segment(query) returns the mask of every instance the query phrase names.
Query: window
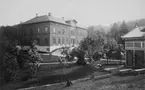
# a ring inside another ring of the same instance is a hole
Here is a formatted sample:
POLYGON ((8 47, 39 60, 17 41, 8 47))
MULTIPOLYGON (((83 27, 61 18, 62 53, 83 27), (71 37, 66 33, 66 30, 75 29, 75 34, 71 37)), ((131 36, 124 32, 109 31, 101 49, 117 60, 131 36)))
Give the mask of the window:
POLYGON ((66 42, 68 45, 68 38, 66 36, 66 42))
POLYGON ((62 36, 62 44, 66 43, 65 42, 64 38, 62 36))
POLYGON ((142 47, 145 47, 145 43, 143 41, 142 43, 142 47))
POLYGON ((75 44, 75 39, 71 39, 71 44, 75 44))
POLYGON ((73 44, 75 44, 75 39, 73 39, 73 44))
POLYGON ((49 39, 45 38, 45 43, 48 44, 48 40, 49 39))
POLYGON ((38 35, 40 33, 40 29, 38 27, 37 31, 38 35))
POLYGON ((33 35, 33 30, 34 29, 30 28, 30 35, 33 35))
POLYGON ((48 28, 45 28, 45 32, 48 33, 48 28))
POLYGON ((40 44, 40 40, 41 39, 37 38, 37 43, 40 44))
POLYGON ((84 36, 84 32, 82 32, 82 36, 84 36))
POLYGON ((30 35, 30 30, 28 29, 24 31, 24 35, 30 35))
POLYGON ((126 42, 125 47, 133 47, 133 43, 127 43, 126 42))
POLYGON ((53 33, 56 33, 55 26, 53 29, 53 33))
POLYGON ((141 47, 141 42, 135 42, 134 45, 136 47, 141 47))
POLYGON ((65 30, 65 34, 69 35, 68 34, 68 32, 66 28, 65 30))
POLYGON ((73 31, 71 31, 71 35, 73 35, 73 31))
POLYGON ((79 40, 77 40, 77 44, 79 44, 79 40))
POLYGON ((58 34, 61 34, 61 30, 58 30, 58 34))
POLYGON ((61 40, 62 39, 58 38, 58 44, 61 44, 61 40))
POLYGON ((65 34, 65 30, 63 28, 62 30, 62 34, 65 34))
POLYGON ((80 31, 78 31, 77 34, 79 36, 80 31))
POLYGON ((53 43, 55 46, 56 42, 56 37, 53 37, 53 43))

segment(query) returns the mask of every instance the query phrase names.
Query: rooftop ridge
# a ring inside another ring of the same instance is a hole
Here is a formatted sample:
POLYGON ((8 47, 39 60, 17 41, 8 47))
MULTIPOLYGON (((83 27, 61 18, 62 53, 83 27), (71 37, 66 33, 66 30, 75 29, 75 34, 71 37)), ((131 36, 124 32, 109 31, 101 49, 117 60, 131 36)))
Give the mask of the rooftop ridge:
POLYGON ((133 29, 123 36, 121 37, 124 38, 137 38, 144 37, 145 33, 144 29, 145 31, 145 26, 139 26, 141 27, 137 27, 133 29))
MULTIPOLYGON (((72 26, 69 24, 65 22, 69 20, 72 21, 70 20, 75 20, 77 22, 75 19, 66 19, 65 21, 64 17, 62 18, 55 17, 51 15, 44 15, 38 16, 37 14, 37 16, 22 23, 23 24, 30 24, 37 23, 50 21, 59 23, 67 25, 68 25, 72 26)), ((76 26, 76 27, 83 28, 83 29, 87 29, 87 28, 77 25, 76 26)))

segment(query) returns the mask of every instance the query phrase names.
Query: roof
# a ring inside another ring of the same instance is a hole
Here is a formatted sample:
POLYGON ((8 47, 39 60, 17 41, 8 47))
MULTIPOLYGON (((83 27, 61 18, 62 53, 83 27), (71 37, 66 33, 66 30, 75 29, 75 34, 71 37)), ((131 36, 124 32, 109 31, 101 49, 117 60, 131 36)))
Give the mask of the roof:
POLYGON ((145 26, 141 27, 137 27, 132 30, 123 36, 121 37, 125 39, 126 38, 137 38, 144 37, 145 35, 145 26))
POLYGON ((37 16, 23 23, 24 24, 28 24, 37 23, 41 22, 52 21, 60 23, 66 24, 64 20, 60 18, 57 18, 52 16, 46 15, 42 15, 44 16, 37 16))
MULTIPOLYGON (((71 25, 70 24, 65 22, 69 20, 66 20, 66 21, 62 18, 58 18, 54 17, 51 15, 44 15, 40 16, 37 16, 21 24, 30 24, 44 22, 51 21, 63 24, 67 25, 71 25)), ((87 29, 87 28, 80 26, 77 25, 77 27, 78 27, 82 28, 87 29)), ((74 20, 77 24, 77 21, 73 19, 73 22, 74 20)))

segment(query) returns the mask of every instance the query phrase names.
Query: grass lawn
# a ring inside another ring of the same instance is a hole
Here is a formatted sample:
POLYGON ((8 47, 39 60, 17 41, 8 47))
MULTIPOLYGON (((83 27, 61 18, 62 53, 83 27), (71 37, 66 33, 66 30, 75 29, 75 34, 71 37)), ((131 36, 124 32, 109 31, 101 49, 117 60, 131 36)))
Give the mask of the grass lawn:
MULTIPOLYGON (((32 89, 29 90, 145 90, 145 74, 138 75, 136 74, 126 74, 124 75, 112 75, 109 77, 94 79, 84 80, 75 82, 74 84, 69 87, 66 87, 66 81, 65 83, 61 83, 56 85, 48 86, 39 87, 32 89)), ((106 65, 108 66, 104 66, 107 67, 116 67, 114 66, 106 65)), ((96 77, 98 73, 101 73, 97 71, 95 73, 96 77)), ((104 72, 102 75, 105 74, 104 72)))
MULTIPOLYGON (((61 78, 62 74, 60 68, 62 67, 59 65, 45 65, 41 66, 40 70, 37 74, 36 77, 30 80, 23 82, 15 83, 10 83, 4 86, 5 87, 1 90, 12 90, 20 88, 35 87, 36 85, 36 88, 28 89, 31 90, 144 90, 145 86, 145 74, 137 75, 130 74, 121 76, 122 75, 112 75, 108 77, 97 79, 91 79, 79 81, 75 82, 74 84, 69 87, 65 87, 67 83, 62 81, 65 81, 68 77, 70 80, 74 80, 82 78, 89 76, 95 71, 95 76, 105 75, 109 73, 105 72, 104 72, 94 69, 92 66, 88 65, 82 66, 78 66, 75 64, 70 64, 70 65, 63 69, 65 76, 63 76, 63 80, 61 80, 61 78), (59 84, 48 86, 42 86, 44 85, 51 84, 55 84, 53 83, 57 83, 59 84), (59 83, 62 82, 64 82, 63 83, 59 83)), ((118 65, 106 65, 102 68, 116 67, 120 66, 118 65)))
MULTIPOLYGON (((71 79, 69 80, 74 80, 86 77, 90 75, 94 72, 94 68, 89 65, 82 66, 78 66, 75 64, 70 64, 70 65, 63 69, 63 70, 65 74, 65 76, 63 76, 63 80, 61 79, 62 75, 61 70, 60 71, 61 66, 59 65, 45 65, 41 66, 40 70, 37 74, 36 77, 30 80, 23 82, 12 82, 7 84, 3 86, 2 90, 11 90, 9 89, 13 90, 15 89, 24 88, 38 86, 49 84, 59 83, 65 81, 66 81, 67 78, 71 79)), ((95 73, 96 77, 98 75, 102 75, 108 73, 106 72, 101 72, 97 71, 99 72, 95 73)))
POLYGON ((65 87, 66 83, 62 83, 58 85, 55 85, 47 87, 40 87, 33 89, 30 90, 145 90, 145 75, 135 76, 131 75, 133 76, 112 76, 108 78, 102 79, 95 79, 97 80, 93 79, 84 81, 80 81, 75 83, 71 86, 69 87, 65 87))

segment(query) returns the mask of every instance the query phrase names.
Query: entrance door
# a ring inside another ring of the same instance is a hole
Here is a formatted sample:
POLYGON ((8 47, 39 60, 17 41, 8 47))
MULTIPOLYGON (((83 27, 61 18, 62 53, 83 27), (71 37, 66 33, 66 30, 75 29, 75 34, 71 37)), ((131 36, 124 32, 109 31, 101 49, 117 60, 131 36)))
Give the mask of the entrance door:
POLYGON ((144 51, 140 50, 136 50, 135 53, 135 66, 140 67, 144 66, 144 51))
POLYGON ((126 53, 126 62, 127 66, 133 66, 133 51, 131 50, 127 50, 126 53))

